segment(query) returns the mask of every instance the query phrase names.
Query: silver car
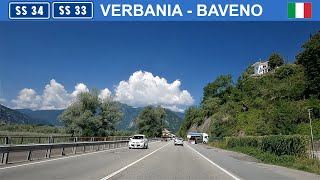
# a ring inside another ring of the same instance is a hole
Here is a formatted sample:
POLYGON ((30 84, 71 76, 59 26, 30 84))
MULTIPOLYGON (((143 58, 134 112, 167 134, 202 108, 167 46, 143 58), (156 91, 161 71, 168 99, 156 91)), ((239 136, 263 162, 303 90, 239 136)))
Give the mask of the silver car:
POLYGON ((174 141, 174 145, 179 145, 183 146, 183 139, 181 138, 175 138, 174 141))
POLYGON ((148 147, 148 139, 144 136, 146 135, 138 134, 136 135, 135 135, 131 138, 130 139, 129 144, 128 142, 129 149, 134 148, 142 148, 147 149, 148 147))

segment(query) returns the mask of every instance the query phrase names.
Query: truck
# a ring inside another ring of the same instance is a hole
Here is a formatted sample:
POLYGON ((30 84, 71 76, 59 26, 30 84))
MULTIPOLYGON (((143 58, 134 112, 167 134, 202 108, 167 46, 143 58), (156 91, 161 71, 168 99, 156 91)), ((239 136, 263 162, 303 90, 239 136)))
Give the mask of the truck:
POLYGON ((198 143, 202 143, 207 144, 209 140, 209 138, 208 134, 204 133, 189 132, 187 136, 189 142, 197 144, 198 143))

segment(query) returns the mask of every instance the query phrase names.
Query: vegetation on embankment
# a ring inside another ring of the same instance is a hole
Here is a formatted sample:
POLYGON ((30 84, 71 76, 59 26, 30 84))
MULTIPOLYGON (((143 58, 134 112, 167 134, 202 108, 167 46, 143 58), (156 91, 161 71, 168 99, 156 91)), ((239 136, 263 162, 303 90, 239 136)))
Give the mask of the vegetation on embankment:
POLYGON ((309 144, 308 138, 303 136, 297 135, 289 136, 279 135, 277 136, 271 136, 249 137, 232 137, 224 138, 223 140, 210 142, 209 145, 219 148, 243 153, 249 155, 258 159, 265 163, 277 165, 305 171, 313 173, 320 174, 320 161, 309 157, 307 149, 309 144))
POLYGON ((249 66, 238 79, 235 83, 231 75, 222 75, 218 77, 212 82, 203 88, 203 98, 200 106, 188 108, 185 113, 185 119, 180 128, 179 133, 180 136, 185 136, 191 127, 203 124, 204 120, 210 118, 211 120, 207 132, 212 137, 241 136, 286 135, 298 134, 303 135, 310 135, 309 119, 307 109, 312 107, 311 116, 315 139, 320 139, 320 32, 318 34, 311 36, 309 41, 302 46, 303 51, 297 55, 295 63, 283 63, 282 57, 278 54, 273 53, 268 60, 273 69, 269 72, 261 76, 252 76, 254 70, 252 66, 249 66))
MULTIPOLYGON (((61 127, 44 125, 23 124, 4 124, 0 125, 0 136, 34 136, 38 137, 38 136, 42 137, 57 136, 71 136, 73 135, 67 133, 65 129, 65 127, 61 127)), ((112 136, 130 136, 134 134, 134 132, 133 131, 123 130, 114 130, 112 136)))
POLYGON ((56 135, 71 135, 67 133, 66 132, 64 127, 51 126, 45 125, 21 124, 3 124, 1 125, 0 126, 0 135, 17 135, 28 136, 26 135, 33 136, 40 136, 53 134, 56 135))

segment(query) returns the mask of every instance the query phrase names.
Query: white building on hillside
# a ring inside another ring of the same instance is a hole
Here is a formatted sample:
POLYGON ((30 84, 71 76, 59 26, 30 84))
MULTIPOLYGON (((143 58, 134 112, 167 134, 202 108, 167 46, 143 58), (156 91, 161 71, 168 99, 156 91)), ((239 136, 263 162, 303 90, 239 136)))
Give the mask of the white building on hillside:
POLYGON ((259 76, 264 74, 270 71, 270 68, 268 62, 269 61, 263 62, 260 61, 255 63, 251 66, 254 67, 254 74, 252 75, 256 76, 259 76))

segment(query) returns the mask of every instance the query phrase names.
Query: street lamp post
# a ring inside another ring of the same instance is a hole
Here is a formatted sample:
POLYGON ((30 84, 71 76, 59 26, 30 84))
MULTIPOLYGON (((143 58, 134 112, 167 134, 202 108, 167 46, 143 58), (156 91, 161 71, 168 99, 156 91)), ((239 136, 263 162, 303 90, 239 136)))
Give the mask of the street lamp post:
POLYGON ((311 138, 311 145, 312 157, 315 158, 314 151, 314 146, 313 141, 314 141, 313 137, 312 122, 311 117, 311 113, 312 109, 310 109, 312 108, 308 109, 309 119, 310 130, 311 138))

